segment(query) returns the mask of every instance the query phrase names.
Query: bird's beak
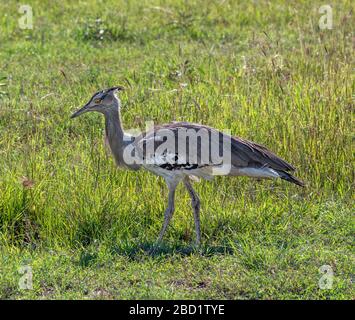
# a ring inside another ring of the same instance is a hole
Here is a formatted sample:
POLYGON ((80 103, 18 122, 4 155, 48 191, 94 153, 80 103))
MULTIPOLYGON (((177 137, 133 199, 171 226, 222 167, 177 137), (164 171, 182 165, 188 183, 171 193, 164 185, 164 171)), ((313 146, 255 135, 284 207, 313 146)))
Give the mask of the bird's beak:
POLYGON ((89 111, 89 109, 88 105, 85 105, 85 106, 75 112, 71 115, 71 119, 77 117, 82 114, 88 111, 89 111))

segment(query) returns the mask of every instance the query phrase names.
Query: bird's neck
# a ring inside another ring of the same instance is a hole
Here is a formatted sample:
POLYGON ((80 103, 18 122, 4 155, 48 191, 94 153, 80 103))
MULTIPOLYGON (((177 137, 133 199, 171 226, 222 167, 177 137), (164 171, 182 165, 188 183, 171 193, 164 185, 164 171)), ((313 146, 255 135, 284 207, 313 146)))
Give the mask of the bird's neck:
POLYGON ((124 166, 125 164, 123 159, 124 143, 124 131, 122 125, 120 111, 118 105, 117 108, 112 109, 105 114, 105 125, 106 137, 110 146, 110 148, 118 166, 124 166))

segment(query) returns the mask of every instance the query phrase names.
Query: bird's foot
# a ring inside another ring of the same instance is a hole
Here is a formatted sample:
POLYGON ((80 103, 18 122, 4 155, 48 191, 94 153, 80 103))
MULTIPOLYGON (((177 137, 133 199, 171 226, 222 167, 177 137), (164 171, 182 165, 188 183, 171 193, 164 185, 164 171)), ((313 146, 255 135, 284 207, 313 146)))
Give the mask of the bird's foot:
POLYGON ((192 245, 193 249, 197 252, 200 252, 201 254, 202 250, 201 241, 199 239, 192 245))
POLYGON ((154 255, 160 247, 162 243, 161 239, 159 238, 153 245, 148 252, 150 255, 154 255))

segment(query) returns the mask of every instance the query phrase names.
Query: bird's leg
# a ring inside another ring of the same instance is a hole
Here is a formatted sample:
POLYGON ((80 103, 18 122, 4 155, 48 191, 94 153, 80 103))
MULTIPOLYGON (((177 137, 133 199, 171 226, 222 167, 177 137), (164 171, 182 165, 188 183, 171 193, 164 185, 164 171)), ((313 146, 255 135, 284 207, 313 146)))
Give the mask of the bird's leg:
POLYGON ((168 225, 172 217, 174 210, 174 206, 175 192, 177 184, 173 183, 168 183, 169 190, 168 201, 168 206, 164 214, 164 222, 160 232, 159 235, 157 242, 160 243, 164 235, 168 225))
POLYGON ((187 176, 184 180, 184 184, 189 193, 189 194, 191 198, 191 202, 194 214, 195 227, 196 231, 196 242, 198 246, 200 245, 201 241, 201 237, 200 216, 200 200, 197 193, 196 193, 191 184, 188 177, 187 176))

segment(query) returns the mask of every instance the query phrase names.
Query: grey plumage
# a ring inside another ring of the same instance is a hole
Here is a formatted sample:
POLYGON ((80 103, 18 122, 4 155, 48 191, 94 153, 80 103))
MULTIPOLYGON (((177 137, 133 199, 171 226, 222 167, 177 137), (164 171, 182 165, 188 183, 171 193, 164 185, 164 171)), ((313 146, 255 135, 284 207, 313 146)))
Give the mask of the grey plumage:
POLYGON ((164 222, 157 240, 161 241, 174 212, 175 202, 175 191, 178 184, 182 181, 190 196, 194 214, 197 245, 201 241, 200 221, 200 199, 189 181, 193 178, 211 179, 214 175, 247 176, 261 178, 279 178, 303 187, 304 183, 290 173, 295 170, 293 166, 277 156, 265 147, 256 143, 226 134, 211 127, 193 123, 181 122, 174 122, 154 127, 135 137, 126 133, 123 129, 120 114, 120 101, 116 93, 124 88, 115 87, 96 92, 85 106, 73 114, 72 119, 86 112, 95 111, 102 113, 105 118, 105 129, 108 142, 117 164, 131 170, 137 170, 143 167, 151 172, 164 178, 169 188, 168 205, 164 215, 164 222), (213 160, 219 156, 229 154, 228 171, 221 170, 223 164, 213 160), (137 161, 127 161, 127 154, 131 156, 131 152, 137 161), (190 136, 197 137, 194 141, 190 136), (187 133, 191 134, 186 138, 187 133))

